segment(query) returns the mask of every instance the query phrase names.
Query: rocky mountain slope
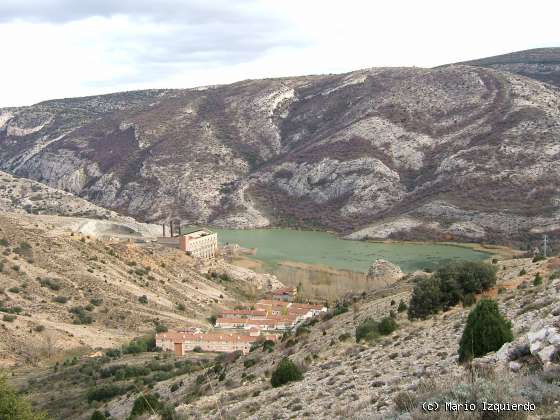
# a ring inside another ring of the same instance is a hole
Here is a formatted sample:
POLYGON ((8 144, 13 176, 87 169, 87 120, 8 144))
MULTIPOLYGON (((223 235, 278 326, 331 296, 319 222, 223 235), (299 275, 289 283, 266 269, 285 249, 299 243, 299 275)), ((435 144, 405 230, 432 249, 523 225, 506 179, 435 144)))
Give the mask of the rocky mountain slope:
POLYGON ((433 418, 436 414, 421 412, 422 401, 533 402, 537 411, 530 413, 507 413, 502 417, 495 417, 488 413, 444 412, 441 408, 437 418, 479 419, 484 418, 535 418, 552 419, 559 415, 560 378, 557 354, 560 350, 560 258, 537 262, 522 258, 498 261, 498 284, 485 295, 497 300, 501 310, 512 322, 515 340, 498 352, 474 361, 475 370, 471 372, 457 363, 457 350, 470 308, 458 306, 423 321, 408 321, 404 312, 396 314, 399 329, 370 343, 355 343, 356 327, 367 318, 380 319, 396 309, 401 300, 408 302, 411 284, 406 278, 389 289, 351 297, 348 311, 318 321, 287 337, 271 349, 259 348, 244 356, 193 353, 178 359, 173 354, 145 353, 134 358, 82 360, 75 366, 64 367, 53 373, 52 369, 29 372, 17 371, 12 380, 25 390, 38 407, 49 408, 60 417, 89 418, 94 409, 110 414, 112 418, 128 418, 135 400, 142 394, 158 394, 160 401, 175 409, 177 419, 286 419, 293 418, 342 419, 433 418), (303 379, 277 388, 270 385, 270 374, 284 357, 288 357, 304 370, 303 379), (94 386, 102 389, 115 384, 120 391, 105 399, 87 403, 86 390, 94 386), (49 390, 54 385, 72 394, 72 399, 62 399, 49 390), (132 377, 119 377, 115 372, 127 365, 132 377), (533 286, 533 280, 538 271, 544 279, 544 284, 533 286), (133 366, 148 368, 147 373, 135 373, 133 366), (186 364, 190 367, 186 372, 179 368, 186 364), (132 380, 136 387, 125 387, 132 380))
MULTIPOLYGON (((230 277, 228 282, 212 279, 208 274, 208 268, 178 250, 154 243, 138 244, 126 241, 102 241, 85 234, 74 233, 64 217, 28 215, 16 213, 0 213, 0 367, 26 363, 53 362, 73 353, 118 346, 140 335, 150 332, 159 324, 177 328, 192 326, 210 326, 206 318, 213 313, 245 301, 256 293, 259 286, 254 272, 230 277)), ((221 273, 229 267, 224 262, 211 269, 221 273)))
POLYGON ((421 238, 482 240, 533 239, 545 232, 557 237, 560 231, 560 169, 557 164, 560 154, 560 91, 549 84, 501 70, 464 65, 454 65, 435 69, 401 68, 368 69, 345 74, 245 81, 230 85, 184 90, 157 90, 48 101, 28 107, 0 109, 0 169, 72 192, 101 206, 150 221, 179 218, 188 223, 241 227, 283 225, 330 229, 360 237, 421 238))
POLYGON ((528 77, 558 86, 560 86, 560 48, 541 48, 501 55, 492 57, 464 62, 462 64, 491 68, 502 71, 506 71, 528 77))

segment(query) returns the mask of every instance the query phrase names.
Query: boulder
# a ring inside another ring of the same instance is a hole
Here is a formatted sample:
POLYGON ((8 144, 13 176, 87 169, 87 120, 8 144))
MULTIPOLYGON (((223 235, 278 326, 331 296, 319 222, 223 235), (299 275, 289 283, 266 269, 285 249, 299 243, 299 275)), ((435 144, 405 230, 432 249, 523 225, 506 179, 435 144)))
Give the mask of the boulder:
POLYGON ((400 268, 396 265, 388 261, 381 259, 377 259, 370 267, 367 274, 367 279, 373 281, 378 282, 382 285, 388 286, 394 283, 400 279, 405 275, 400 268))

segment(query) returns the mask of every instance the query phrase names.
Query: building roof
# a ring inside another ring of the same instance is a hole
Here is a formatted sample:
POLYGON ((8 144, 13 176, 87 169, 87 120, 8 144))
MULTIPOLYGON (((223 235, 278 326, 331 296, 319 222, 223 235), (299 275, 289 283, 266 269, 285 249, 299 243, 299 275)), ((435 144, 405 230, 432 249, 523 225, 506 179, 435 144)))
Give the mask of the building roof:
POLYGON ((290 307, 290 309, 313 309, 320 310, 325 308, 325 306, 320 304, 315 304, 297 303, 293 303, 290 307))
POLYGON ((186 236, 190 239, 196 239, 213 234, 214 233, 209 230, 205 229, 198 229, 191 232, 182 235, 182 236, 186 236))
POLYGON ((258 325, 275 325, 279 323, 283 323, 287 322, 291 323, 295 321, 296 317, 294 316, 277 316, 275 317, 270 317, 266 319, 261 320, 257 320, 244 318, 218 318, 216 321, 217 324, 235 324, 258 325))
POLYGON ((266 311, 258 310, 224 310, 221 315, 247 315, 262 316, 266 316, 266 311))
POLYGON ((257 305, 268 306, 272 306, 287 307, 292 303, 279 300, 262 299, 257 302, 257 305))
POLYGON ((175 342, 195 341, 200 342, 205 341, 210 342, 252 342, 257 340, 260 337, 234 333, 202 333, 198 334, 169 331, 169 332, 157 334, 155 339, 162 340, 167 340, 175 342))

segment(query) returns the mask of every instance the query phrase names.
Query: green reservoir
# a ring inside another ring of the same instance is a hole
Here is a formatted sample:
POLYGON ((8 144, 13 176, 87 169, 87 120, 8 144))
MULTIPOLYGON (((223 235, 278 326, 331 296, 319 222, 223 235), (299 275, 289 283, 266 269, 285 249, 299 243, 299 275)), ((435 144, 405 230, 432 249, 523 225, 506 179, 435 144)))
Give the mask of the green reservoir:
POLYGON ((451 245, 428 243, 380 243, 361 241, 353 241, 340 239, 329 233, 310 231, 302 231, 286 229, 262 229, 246 230, 212 229, 217 232, 220 244, 237 243, 244 248, 258 248, 255 258, 274 268, 279 263, 285 261, 291 261, 309 264, 321 265, 358 272, 366 272, 375 259, 385 259, 400 266, 403 271, 408 272, 428 267, 432 268, 443 262, 455 260, 463 260, 480 261, 489 257, 488 253, 478 251, 465 247, 451 245))

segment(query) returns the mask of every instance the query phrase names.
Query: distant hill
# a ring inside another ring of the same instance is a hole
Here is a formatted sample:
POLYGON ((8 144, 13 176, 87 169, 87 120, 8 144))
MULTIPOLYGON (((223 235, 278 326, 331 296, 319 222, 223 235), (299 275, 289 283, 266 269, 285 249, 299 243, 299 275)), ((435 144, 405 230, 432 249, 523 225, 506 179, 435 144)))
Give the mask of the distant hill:
POLYGON ((547 231, 552 238, 560 236, 560 145, 560 91, 553 86, 512 72, 514 67, 540 77, 553 68, 557 49, 550 49, 548 54, 531 52, 513 54, 521 64, 498 64, 509 68, 491 68, 491 59, 432 69, 408 68, 382 68, 361 70, 345 74, 242 81, 229 85, 179 90, 151 90, 50 101, 26 107, 0 109, 0 169, 65 190, 99 205, 152 223, 179 217, 186 224, 244 227, 285 226, 333 230, 359 238, 432 239, 480 241, 536 241, 547 231))
POLYGON ((469 65, 485 67, 503 71, 507 71, 518 74, 555 85, 560 87, 560 48, 540 48, 506 54, 458 63, 469 65))

